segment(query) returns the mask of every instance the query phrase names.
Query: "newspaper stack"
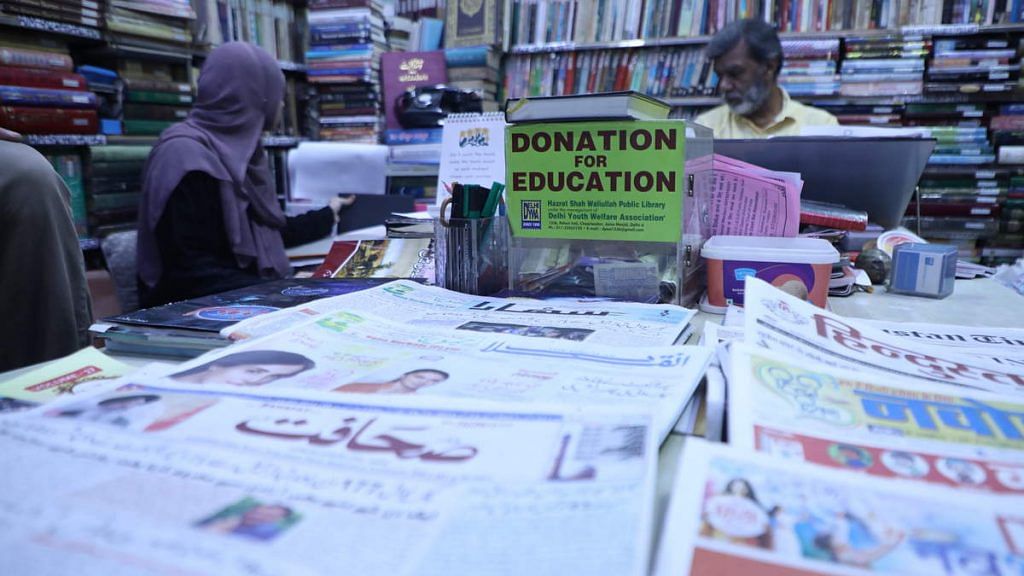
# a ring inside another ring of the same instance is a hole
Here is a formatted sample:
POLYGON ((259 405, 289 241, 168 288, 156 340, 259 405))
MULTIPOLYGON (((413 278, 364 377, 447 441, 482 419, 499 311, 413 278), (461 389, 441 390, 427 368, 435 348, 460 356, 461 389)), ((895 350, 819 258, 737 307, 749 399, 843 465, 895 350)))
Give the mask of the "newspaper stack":
POLYGON ((882 323, 843 318, 748 278, 741 331, 731 313, 723 325, 704 330, 707 345, 718 346, 728 383, 728 447, 690 439, 681 458, 657 556, 656 574, 860 574, 870 572, 909 574, 1011 574, 1024 567, 1024 330, 882 323))
POLYGON ((238 323, 222 334, 240 342, 179 365, 151 367, 0 419, 0 448, 8 465, 0 497, 0 557, 1 574, 417 574, 647 574, 653 530, 657 448, 693 394, 712 353, 703 347, 673 346, 694 313, 680 307, 611 303, 529 302, 461 295, 409 281, 396 281, 362 291, 315 301, 238 323))

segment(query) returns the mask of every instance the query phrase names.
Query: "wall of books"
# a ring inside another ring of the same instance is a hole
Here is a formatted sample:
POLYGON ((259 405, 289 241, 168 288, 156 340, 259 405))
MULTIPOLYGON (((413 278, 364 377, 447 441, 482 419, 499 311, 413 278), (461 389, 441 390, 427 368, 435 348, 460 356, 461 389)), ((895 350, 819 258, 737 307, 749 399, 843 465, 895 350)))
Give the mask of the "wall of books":
MULTIPOLYGON (((939 140, 920 184, 920 202, 911 204, 904 224, 916 229, 926 238, 958 245, 963 258, 994 264, 1024 256, 1024 95, 1020 87, 1020 54, 1024 26, 1009 24, 987 26, 974 24, 808 34, 783 33, 784 65, 779 82, 795 98, 833 112, 845 126, 913 127, 939 140)), ((514 3, 513 41, 527 37, 534 44, 514 44, 505 60, 504 90, 507 97, 563 95, 616 90, 634 90, 664 99, 674 106, 673 116, 689 117, 722 102, 714 96, 718 78, 702 51, 710 36, 614 41, 592 40, 607 37, 576 28, 582 3, 575 4, 576 14, 558 10, 557 3, 514 3), (536 28, 537 21, 552 22, 536 28)), ((643 30, 624 25, 623 30, 643 30)))
POLYGON ((4 2, 0 11, 0 121, 56 157, 78 156, 85 208, 79 219, 84 234, 110 231, 109 226, 130 226, 138 178, 125 168, 102 164, 95 170, 85 146, 150 146, 163 129, 188 115, 199 65, 212 46, 232 39, 257 43, 277 57, 287 77, 286 111, 272 141, 278 174, 285 175, 284 150, 305 138, 394 145, 389 169, 399 192, 429 197, 441 152, 437 132, 383 121, 395 108, 383 85, 392 80, 423 77, 419 74, 383 66, 380 57, 387 52, 426 54, 422 62, 444 62, 443 84, 479 93, 485 110, 497 110, 505 98, 634 89, 669 101, 675 117, 690 117, 720 102, 715 93, 717 78, 702 50, 712 34, 732 18, 764 17, 784 29, 785 64, 780 81, 792 96, 831 111, 845 125, 924 128, 939 141, 906 223, 920 227, 925 237, 958 242, 963 256, 993 262, 1020 255, 1024 241, 1024 101, 1019 86, 1023 7, 1018 0, 967 2, 957 0, 770 0, 758 3, 727 0, 521 0, 484 2, 471 19, 455 3, 431 0, 148 0, 51 0, 44 11, 37 2, 4 2))
POLYGON ((0 5, 0 126, 22 133, 28 143, 37 146, 49 157, 72 191, 75 220, 85 247, 96 246, 94 239, 119 230, 131 229, 136 219, 142 167, 151 145, 164 129, 186 117, 193 102, 195 81, 204 56, 217 44, 235 40, 257 43, 277 58, 287 78, 286 110, 271 142, 276 147, 292 144, 301 133, 299 118, 304 114, 303 87, 305 83, 303 59, 306 11, 303 2, 276 0, 69 0, 44 2, 6 2, 0 5))

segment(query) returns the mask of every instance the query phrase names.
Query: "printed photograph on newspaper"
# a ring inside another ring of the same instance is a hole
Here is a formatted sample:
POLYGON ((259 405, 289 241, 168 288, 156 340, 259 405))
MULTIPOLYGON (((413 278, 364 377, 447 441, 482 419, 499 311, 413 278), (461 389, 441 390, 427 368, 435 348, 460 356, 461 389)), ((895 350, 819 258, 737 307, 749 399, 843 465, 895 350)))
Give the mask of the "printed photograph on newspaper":
POLYGON ((756 345, 774 351, 787 351, 812 361, 846 369, 859 371, 872 370, 888 375, 898 375, 928 380, 939 383, 960 385, 1001 393, 1024 393, 1024 373, 1019 368, 1005 365, 984 357, 957 352, 947 348, 909 342, 903 338, 891 336, 861 320, 842 317, 785 293, 751 276, 745 283, 745 338, 756 345))
POLYGON ((733 445, 774 455, 872 475, 923 481, 941 485, 1020 495, 1024 494, 1024 401, 1013 395, 998 395, 966 388, 932 384, 919 380, 845 371, 736 342, 731 346, 732 376, 729 399, 729 440, 733 445))
POLYGON ((688 440, 676 474, 677 479, 659 546, 657 575, 700 574, 816 575, 901 574, 955 575, 972 574, 1019 574, 1024 568, 1024 513, 1019 498, 977 493, 968 498, 948 488, 855 474, 775 458, 724 445, 688 440))
POLYGON ((201 387, 218 384, 274 390, 299 389, 329 391, 334 393, 465 398, 496 401, 542 402, 584 407, 593 405, 634 406, 653 413, 659 439, 665 437, 698 384, 713 352, 697 346, 661 346, 645 348, 614 347, 472 331, 447 331, 393 322, 359 311, 346 309, 311 318, 289 329, 256 340, 239 342, 166 371, 166 382, 201 387))

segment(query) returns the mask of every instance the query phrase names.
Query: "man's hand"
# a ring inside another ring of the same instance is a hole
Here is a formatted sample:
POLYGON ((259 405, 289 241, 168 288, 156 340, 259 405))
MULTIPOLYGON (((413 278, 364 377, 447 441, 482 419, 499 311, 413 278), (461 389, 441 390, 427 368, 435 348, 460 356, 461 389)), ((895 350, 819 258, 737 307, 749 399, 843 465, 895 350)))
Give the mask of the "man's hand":
POLYGON ((23 138, 19 133, 8 130, 0 127, 0 140, 5 141, 20 142, 23 138))
POLYGON ((329 205, 335 216, 335 222, 338 222, 341 209, 354 203, 356 199, 355 195, 343 196, 345 197, 340 196, 332 197, 329 201, 329 205))

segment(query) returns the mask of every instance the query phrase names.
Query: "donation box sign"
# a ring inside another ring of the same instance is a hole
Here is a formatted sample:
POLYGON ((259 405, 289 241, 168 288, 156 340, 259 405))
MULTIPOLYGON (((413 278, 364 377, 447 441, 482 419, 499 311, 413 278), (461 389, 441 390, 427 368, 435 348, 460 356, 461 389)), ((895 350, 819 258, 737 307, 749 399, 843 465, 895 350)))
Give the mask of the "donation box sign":
POLYGON ((508 192, 508 212, 514 235, 526 238, 541 238, 664 242, 678 243, 681 237, 682 199, 687 186, 684 171, 686 126, 680 121, 605 121, 518 124, 506 128, 506 184, 508 192))

